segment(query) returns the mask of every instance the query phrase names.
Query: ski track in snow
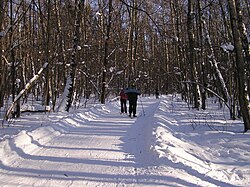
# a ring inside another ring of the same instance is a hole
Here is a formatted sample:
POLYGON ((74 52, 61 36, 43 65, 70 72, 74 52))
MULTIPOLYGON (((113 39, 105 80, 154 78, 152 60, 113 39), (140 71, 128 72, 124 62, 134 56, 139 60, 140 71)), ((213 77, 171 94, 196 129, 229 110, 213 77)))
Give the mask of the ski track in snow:
MULTIPOLYGON (((146 115, 144 116, 142 110, 142 105, 138 101, 138 118, 131 119, 124 115, 119 115, 119 102, 104 105, 98 104, 88 109, 80 109, 73 113, 51 113, 44 120, 41 127, 24 129, 14 135, 3 137, 0 146, 0 186, 8 187, 21 186, 52 187, 105 186, 109 187, 116 186, 120 187, 141 186, 240 186, 250 185, 239 182, 249 175, 249 160, 244 167, 242 163, 243 172, 233 164, 227 167, 220 163, 220 158, 215 155, 216 151, 212 144, 205 147, 202 140, 199 145, 190 141, 194 135, 190 130, 185 133, 185 126, 184 131, 180 131, 180 125, 184 124, 182 116, 186 111, 173 111, 173 107, 169 101, 172 98, 168 97, 164 99, 143 98, 143 107, 146 115)), ((228 150, 218 149, 217 153, 221 156, 229 150, 231 154, 238 154, 233 148, 232 144, 228 144, 228 150)), ((19 120, 19 124, 27 122, 35 116, 28 116, 26 121, 19 120)), ((250 150, 244 143, 239 151, 243 149, 250 150)), ((225 144, 234 140, 225 138, 225 144)), ((243 154, 249 154, 246 150, 243 154)), ((184 103, 175 102, 180 105, 184 103)), ((177 106, 181 109, 183 106, 177 106)), ((228 161, 232 162, 233 158, 228 161)))

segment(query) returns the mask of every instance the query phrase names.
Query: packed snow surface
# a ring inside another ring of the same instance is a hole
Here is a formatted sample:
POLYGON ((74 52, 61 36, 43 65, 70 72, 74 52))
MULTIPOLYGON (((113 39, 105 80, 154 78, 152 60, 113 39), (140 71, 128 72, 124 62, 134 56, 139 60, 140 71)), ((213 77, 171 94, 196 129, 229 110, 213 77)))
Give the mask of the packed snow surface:
POLYGON ((141 97, 138 101, 138 117, 133 119, 119 113, 120 105, 118 100, 101 104, 90 104, 84 107, 73 110, 69 113, 61 112, 22 114, 21 118, 17 119, 8 126, 6 125, 0 129, 0 186, 7 187, 28 187, 32 186, 39 187, 91 187, 102 186, 106 187, 119 186, 127 187, 134 186, 172 186, 176 187, 183 186, 250 186, 250 133, 243 133, 243 123, 239 120, 231 121, 229 117, 227 108, 220 108, 218 103, 208 101, 208 109, 199 111, 191 108, 177 96, 162 96, 159 100, 152 97, 141 97))

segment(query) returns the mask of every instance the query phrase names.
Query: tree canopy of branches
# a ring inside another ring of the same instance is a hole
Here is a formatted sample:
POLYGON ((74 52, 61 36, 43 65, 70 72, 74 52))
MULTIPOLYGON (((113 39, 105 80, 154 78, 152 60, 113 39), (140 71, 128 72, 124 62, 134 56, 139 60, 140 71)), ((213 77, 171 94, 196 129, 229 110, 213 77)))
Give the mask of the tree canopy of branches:
POLYGON ((62 105, 67 110, 83 96, 88 99, 93 94, 104 104, 109 95, 117 94, 120 88, 126 87, 134 82, 144 94, 152 94, 156 88, 163 94, 174 93, 180 93, 183 99, 192 104, 197 109, 206 109, 206 97, 215 96, 230 109, 232 119, 242 115, 246 131, 250 129, 250 111, 249 107, 250 85, 250 74, 249 70, 250 56, 249 38, 250 26, 250 2, 246 0, 187 0, 110 0, 106 1, 98 0, 20 0, 0 0, 0 107, 4 107, 4 102, 10 98, 14 102, 16 115, 20 115, 20 103, 19 99, 14 100, 46 63, 46 67, 29 89, 21 96, 25 99, 32 95, 37 99, 42 100, 45 106, 51 103, 54 109, 62 105), (63 94, 68 103, 61 102, 63 94), (65 94, 67 88, 69 93, 65 94))

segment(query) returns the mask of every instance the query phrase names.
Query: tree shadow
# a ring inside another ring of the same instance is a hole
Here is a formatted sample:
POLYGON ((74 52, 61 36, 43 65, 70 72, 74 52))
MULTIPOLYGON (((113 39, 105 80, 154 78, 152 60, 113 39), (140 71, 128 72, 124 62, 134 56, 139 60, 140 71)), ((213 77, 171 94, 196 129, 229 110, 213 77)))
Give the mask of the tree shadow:
MULTIPOLYGON (((155 111, 159 108, 159 104, 153 103, 148 108, 150 109, 145 111, 146 116, 142 116, 136 119, 134 123, 130 127, 126 135, 121 138, 123 142, 121 145, 124 151, 128 154, 128 159, 134 162, 136 168, 151 168, 165 166, 168 168, 182 171, 186 171, 187 175, 195 176, 201 180, 208 182, 217 186, 224 186, 235 187, 238 185, 234 185, 221 181, 217 180, 204 174, 200 173, 196 170, 185 165, 181 163, 174 163, 170 161, 166 158, 159 158, 150 150, 150 146, 152 146, 152 133, 157 126, 159 121, 162 121, 167 127, 169 122, 175 121, 174 118, 170 119, 164 117, 164 114, 158 116, 159 110, 155 116, 155 111)), ((173 181, 177 184, 181 184, 185 186, 196 186, 192 181, 188 181, 188 178, 180 178, 176 177, 171 179, 172 183, 173 181)), ((184 128, 183 126, 175 128, 184 128)), ((166 180, 169 180, 169 177, 166 177, 166 180)), ((150 179, 150 176, 147 177, 150 179)))

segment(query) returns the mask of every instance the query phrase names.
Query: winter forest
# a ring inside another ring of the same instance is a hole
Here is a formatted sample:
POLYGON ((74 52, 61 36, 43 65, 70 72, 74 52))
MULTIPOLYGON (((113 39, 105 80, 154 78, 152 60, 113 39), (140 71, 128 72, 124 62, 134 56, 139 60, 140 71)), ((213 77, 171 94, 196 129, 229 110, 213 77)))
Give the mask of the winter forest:
POLYGON ((148 1, 136 0, 109 0, 105 1, 93 0, 48 0, 44 1, 36 0, 7 1, 0 0, 0 46, 1 50, 0 67, 0 107, 5 107, 5 118, 16 117, 20 116, 20 106, 31 96, 36 100, 41 100, 41 106, 51 106, 53 111, 60 107, 68 111, 76 102, 89 98, 92 93, 104 104, 109 95, 117 94, 120 88, 128 86, 132 82, 136 82, 144 94, 152 94, 156 88, 162 93, 180 93, 182 98, 198 109, 206 109, 206 97, 215 96, 230 109, 232 119, 243 117, 246 132, 250 127, 250 111, 249 107, 250 83, 249 75, 250 51, 249 45, 250 15, 250 2, 246 0, 152 0, 148 1), (10 100, 14 103, 10 106, 6 101, 10 100))
POLYGON ((234 187, 250 185, 250 130, 250 0, 0 0, 0 177, 1 185, 10 187, 21 186, 52 187, 61 186, 92 187, 96 186, 119 187, 145 186, 149 187, 162 186, 225 186, 234 187), (120 113, 121 107, 119 94, 121 90, 135 85, 139 94, 137 102, 137 116, 129 117, 120 113), (156 98, 156 90, 161 94, 156 98))

